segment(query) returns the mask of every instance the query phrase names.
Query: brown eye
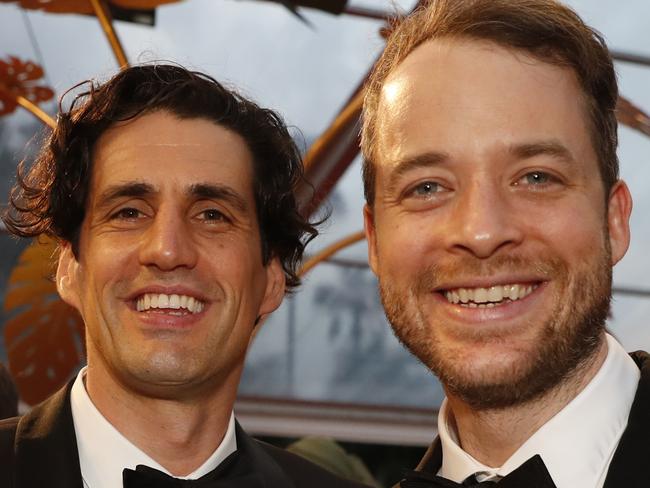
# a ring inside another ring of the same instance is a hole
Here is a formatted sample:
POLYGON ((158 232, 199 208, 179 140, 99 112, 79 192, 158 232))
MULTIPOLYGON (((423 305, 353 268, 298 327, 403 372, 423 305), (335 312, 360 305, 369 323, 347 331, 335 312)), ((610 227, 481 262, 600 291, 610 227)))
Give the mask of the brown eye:
POLYGON ((134 208, 123 208, 113 214, 113 218, 120 219, 128 220, 132 220, 136 219, 141 216, 141 212, 134 208))
POLYGON ((202 216, 204 220, 209 221, 218 221, 225 220, 225 217, 223 213, 218 210, 214 209, 207 209, 202 212, 202 216))

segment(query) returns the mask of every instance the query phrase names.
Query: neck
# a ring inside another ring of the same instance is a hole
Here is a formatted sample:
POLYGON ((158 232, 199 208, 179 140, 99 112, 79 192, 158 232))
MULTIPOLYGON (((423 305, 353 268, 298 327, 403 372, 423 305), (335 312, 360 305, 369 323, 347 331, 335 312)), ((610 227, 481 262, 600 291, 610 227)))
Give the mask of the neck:
POLYGON ((206 394, 191 396, 186 395, 180 399, 171 394, 163 396, 143 394, 119 382, 104 368, 89 361, 85 382, 86 389, 93 403, 101 413, 122 435, 175 476, 186 476, 201 466, 212 454, 221 443, 225 435, 234 403, 239 376, 241 368, 233 373, 217 388, 206 394))
POLYGON ((448 394, 448 423, 457 433, 462 449, 484 465, 491 467, 500 467, 541 427, 559 412, 585 388, 601 367, 607 355, 607 345, 604 337, 598 349, 586 363, 567 380, 550 391, 530 402, 502 409, 488 410, 475 410, 458 398, 448 394))

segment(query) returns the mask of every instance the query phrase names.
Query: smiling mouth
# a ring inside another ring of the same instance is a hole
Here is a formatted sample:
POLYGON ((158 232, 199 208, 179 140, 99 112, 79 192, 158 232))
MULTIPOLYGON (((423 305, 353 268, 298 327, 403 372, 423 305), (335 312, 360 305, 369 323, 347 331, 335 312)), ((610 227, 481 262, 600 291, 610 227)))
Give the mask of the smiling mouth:
POLYGON ((135 303, 137 312, 156 311, 180 315, 187 314, 198 314, 204 309, 205 303, 191 296, 172 294, 172 295, 153 293, 146 293, 138 297, 135 303))
POLYGON ((539 284, 506 284, 483 288, 458 288, 446 290, 441 292, 450 303, 457 304, 463 307, 476 308, 490 308, 503 305, 509 303, 525 298, 538 288, 539 284))

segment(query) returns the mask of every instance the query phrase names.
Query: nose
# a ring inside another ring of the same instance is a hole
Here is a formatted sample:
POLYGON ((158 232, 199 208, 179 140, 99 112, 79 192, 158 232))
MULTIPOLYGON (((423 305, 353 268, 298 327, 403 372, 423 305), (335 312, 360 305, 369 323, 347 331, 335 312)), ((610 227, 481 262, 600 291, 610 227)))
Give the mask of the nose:
POLYGON ((497 182, 491 181, 487 178, 479 178, 458 195, 451 218, 450 231, 447 236, 449 246, 453 252, 462 253, 468 253, 478 258, 488 258, 495 254, 505 251, 516 246, 522 241, 523 235, 515 202, 508 198, 507 190, 500 188, 497 182))
POLYGON ((141 264, 147 266, 153 266, 165 271, 169 271, 179 268, 193 268, 196 264, 198 253, 190 232, 180 212, 171 209, 160 209, 156 214, 150 226, 142 236, 139 255, 141 264))

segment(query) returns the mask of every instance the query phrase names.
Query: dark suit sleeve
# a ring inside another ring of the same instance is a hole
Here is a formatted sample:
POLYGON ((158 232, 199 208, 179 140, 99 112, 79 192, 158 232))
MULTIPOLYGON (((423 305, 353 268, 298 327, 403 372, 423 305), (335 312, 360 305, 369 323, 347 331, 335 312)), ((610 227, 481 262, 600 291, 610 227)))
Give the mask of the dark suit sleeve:
POLYGON ((15 463, 15 453, 14 446, 15 436, 19 418, 15 417, 10 419, 0 420, 0 487, 6 488, 10 488, 14 486, 14 482, 13 475, 15 463))

